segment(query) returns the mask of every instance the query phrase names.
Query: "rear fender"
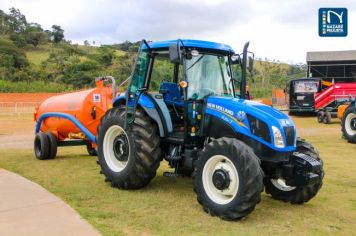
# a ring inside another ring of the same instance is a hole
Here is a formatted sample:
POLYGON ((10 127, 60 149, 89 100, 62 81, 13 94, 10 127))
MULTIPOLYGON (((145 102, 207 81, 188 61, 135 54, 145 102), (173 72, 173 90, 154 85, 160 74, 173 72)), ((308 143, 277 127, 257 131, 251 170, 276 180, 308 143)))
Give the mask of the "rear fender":
MULTIPOLYGON (((159 133, 160 137, 164 137, 168 134, 167 128, 164 124, 162 116, 159 111, 160 111, 158 106, 157 108, 153 100, 146 95, 142 94, 139 99, 138 104, 138 106, 142 108, 150 118, 154 120, 157 125, 159 129, 159 133)), ((113 103, 113 107, 117 107, 126 104, 126 100, 125 95, 123 92, 119 97, 116 98, 113 103)))

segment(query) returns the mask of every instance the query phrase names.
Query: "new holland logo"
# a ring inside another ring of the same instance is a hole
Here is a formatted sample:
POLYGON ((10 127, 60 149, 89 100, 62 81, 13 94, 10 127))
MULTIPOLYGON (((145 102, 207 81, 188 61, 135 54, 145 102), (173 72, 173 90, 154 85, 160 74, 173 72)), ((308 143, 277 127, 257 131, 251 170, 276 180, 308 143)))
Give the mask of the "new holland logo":
POLYGON ((319 11, 319 36, 324 37, 343 37, 347 36, 347 9, 345 8, 320 8, 319 11))
POLYGON ((237 117, 236 117, 238 121, 243 122, 246 118, 246 113, 243 111, 238 111, 237 113, 237 117))

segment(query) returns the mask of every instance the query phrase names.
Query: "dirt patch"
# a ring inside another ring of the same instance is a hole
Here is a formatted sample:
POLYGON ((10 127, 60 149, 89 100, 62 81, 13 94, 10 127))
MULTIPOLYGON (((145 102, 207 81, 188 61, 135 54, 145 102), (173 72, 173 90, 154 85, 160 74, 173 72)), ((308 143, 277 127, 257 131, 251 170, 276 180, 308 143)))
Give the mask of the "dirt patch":
POLYGON ((22 149, 28 149, 33 147, 33 143, 34 135, 32 134, 14 134, 12 135, 0 135, 0 149, 7 149, 11 148, 22 149))
POLYGON ((35 123, 33 120, 32 116, 24 116, 20 117, 12 116, 6 116, 4 117, 0 117, 0 149, 14 148, 19 149, 25 149, 32 148, 33 146, 34 131, 35 123))
POLYGON ((0 93, 0 102, 41 102, 47 98, 59 94, 57 93, 0 93))

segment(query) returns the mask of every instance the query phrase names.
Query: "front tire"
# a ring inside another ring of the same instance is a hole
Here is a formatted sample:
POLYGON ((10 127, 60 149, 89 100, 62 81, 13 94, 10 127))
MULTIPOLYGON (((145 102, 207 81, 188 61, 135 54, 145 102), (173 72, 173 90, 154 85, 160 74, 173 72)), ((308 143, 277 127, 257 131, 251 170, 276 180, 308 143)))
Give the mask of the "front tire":
POLYGON ((114 108, 108 111, 103 118, 98 128, 98 153, 99 163, 101 167, 101 172, 106 176, 106 180, 110 182, 113 187, 117 187, 123 189, 138 189, 147 185, 155 176, 160 163, 160 156, 161 151, 159 145, 159 139, 156 127, 142 110, 136 110, 135 119, 131 130, 125 130, 126 108, 122 106, 114 108))
POLYGON ((342 118, 342 124, 341 122, 343 136, 350 142, 352 143, 356 143, 356 110, 354 104, 351 104, 345 111, 342 118))
POLYGON ((275 179, 265 178, 265 190, 267 194, 271 194, 272 198, 286 202, 289 202, 293 204, 302 204, 309 201, 311 199, 316 195, 322 186, 323 182, 324 173, 323 168, 323 163, 319 156, 318 150, 309 143, 302 139, 297 138, 297 146, 296 151, 307 155, 321 162, 321 171, 317 173, 319 177, 318 181, 313 184, 311 184, 304 186, 297 186, 299 187, 292 186, 288 186, 283 178, 275 179))
POLYGON ((194 189, 197 194, 197 200, 203 206, 204 210, 214 216, 218 216, 225 220, 237 220, 244 217, 253 211, 255 207, 260 201, 260 195, 263 190, 263 172, 260 166, 258 157, 254 153, 252 149, 242 142, 238 140, 224 137, 214 140, 205 146, 198 158, 195 168, 196 173, 194 183, 194 189))

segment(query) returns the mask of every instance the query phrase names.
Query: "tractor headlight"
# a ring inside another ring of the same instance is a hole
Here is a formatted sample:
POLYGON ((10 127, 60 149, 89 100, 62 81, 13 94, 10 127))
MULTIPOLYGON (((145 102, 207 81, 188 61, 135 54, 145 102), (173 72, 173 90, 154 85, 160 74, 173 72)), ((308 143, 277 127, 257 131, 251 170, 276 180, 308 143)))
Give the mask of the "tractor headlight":
POLYGON ((275 146, 279 148, 283 148, 285 147, 285 143, 281 132, 277 127, 273 126, 272 125, 272 130, 274 141, 275 146))

